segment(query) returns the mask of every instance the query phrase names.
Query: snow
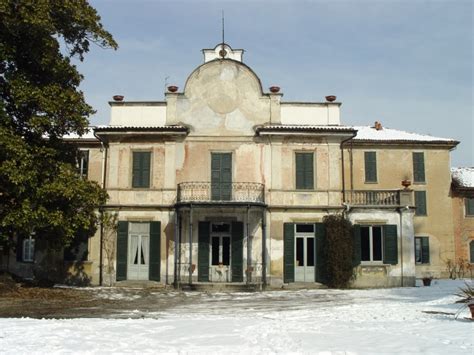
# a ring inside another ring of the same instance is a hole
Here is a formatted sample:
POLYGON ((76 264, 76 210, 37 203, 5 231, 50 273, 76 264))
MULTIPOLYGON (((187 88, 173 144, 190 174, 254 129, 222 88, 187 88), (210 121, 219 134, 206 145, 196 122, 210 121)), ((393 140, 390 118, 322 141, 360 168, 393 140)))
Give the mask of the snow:
POLYGON ((458 182, 461 187, 468 187, 473 188, 474 186, 474 167, 460 167, 456 168, 451 168, 451 171, 453 179, 458 182))
POLYGON ((407 141, 430 142, 455 142, 455 140, 447 138, 443 138, 435 137, 429 135, 425 135, 383 127, 383 128, 377 131, 374 127, 364 126, 355 126, 351 128, 358 130, 357 135, 353 140, 362 140, 391 141, 407 141))
POLYGON ((465 319, 469 312, 465 307, 461 312, 455 295, 463 281, 434 280, 431 287, 423 287, 365 290, 321 290, 271 291, 259 293, 157 293, 156 297, 191 298, 194 302, 183 303, 159 312, 148 312, 133 310, 117 315, 117 319, 0 319, 0 353, 11 354, 36 352, 47 353, 130 353, 243 353, 247 354, 266 353, 371 354, 427 353, 432 354, 473 354, 474 322, 465 319))

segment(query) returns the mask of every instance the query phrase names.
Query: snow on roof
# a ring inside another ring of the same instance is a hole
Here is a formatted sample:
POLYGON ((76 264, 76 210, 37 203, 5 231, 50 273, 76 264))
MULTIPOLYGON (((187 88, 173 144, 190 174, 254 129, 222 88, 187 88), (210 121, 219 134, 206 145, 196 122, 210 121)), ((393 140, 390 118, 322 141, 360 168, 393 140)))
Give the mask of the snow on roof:
POLYGON ((94 135, 94 129, 99 126, 89 126, 84 134, 81 136, 75 133, 71 133, 63 136, 63 139, 70 140, 97 140, 97 139, 94 135))
POLYGON ((425 135, 398 130, 384 127, 378 130, 374 127, 366 126, 353 126, 353 128, 357 130, 357 136, 353 139, 356 141, 396 141, 405 142, 409 141, 420 142, 440 142, 452 143, 457 144, 458 143, 455 139, 434 137, 429 135, 425 135))
POLYGON ((453 180, 457 183, 459 187, 472 188, 474 188, 474 167, 458 167, 456 168, 451 168, 451 172, 453 180))

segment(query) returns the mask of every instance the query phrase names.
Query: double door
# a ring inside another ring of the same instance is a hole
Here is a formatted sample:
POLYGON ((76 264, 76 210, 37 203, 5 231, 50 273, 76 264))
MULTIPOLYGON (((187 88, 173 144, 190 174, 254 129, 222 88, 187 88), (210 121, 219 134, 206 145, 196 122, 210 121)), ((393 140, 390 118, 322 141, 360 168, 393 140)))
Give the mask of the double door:
POLYGON ((314 234, 299 234, 297 233, 295 237, 295 282, 315 282, 315 238, 314 234))
POLYGON ((127 274, 129 280, 149 280, 150 254, 150 228, 148 223, 130 223, 129 238, 129 250, 127 274))

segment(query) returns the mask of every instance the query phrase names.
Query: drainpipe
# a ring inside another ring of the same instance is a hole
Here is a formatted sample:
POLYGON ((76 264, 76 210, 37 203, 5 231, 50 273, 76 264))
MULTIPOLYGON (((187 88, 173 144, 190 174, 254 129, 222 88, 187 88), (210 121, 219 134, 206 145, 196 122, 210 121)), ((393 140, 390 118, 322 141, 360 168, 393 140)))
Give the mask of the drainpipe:
MULTIPOLYGON (((346 201, 345 184, 345 179, 344 153, 344 143, 353 139, 357 134, 357 132, 354 132, 352 136, 342 141, 341 141, 340 145, 341 153, 342 175, 342 185, 343 203, 347 202, 346 201)), ((352 146, 351 149, 352 151, 352 146)), ((351 169, 352 171, 352 166, 351 169)))
MULTIPOLYGON (((102 173, 101 180, 102 178, 101 185, 102 189, 106 189, 106 177, 107 159, 108 147, 101 138, 97 135, 95 131, 93 133, 95 138, 98 139, 101 144, 102 158, 102 173)), ((102 286, 103 284, 103 244, 104 228, 103 223, 101 223, 100 230, 100 239, 99 262, 99 285, 102 286)), ((103 206, 99 206, 99 211, 102 218, 104 212, 103 210, 103 206)))

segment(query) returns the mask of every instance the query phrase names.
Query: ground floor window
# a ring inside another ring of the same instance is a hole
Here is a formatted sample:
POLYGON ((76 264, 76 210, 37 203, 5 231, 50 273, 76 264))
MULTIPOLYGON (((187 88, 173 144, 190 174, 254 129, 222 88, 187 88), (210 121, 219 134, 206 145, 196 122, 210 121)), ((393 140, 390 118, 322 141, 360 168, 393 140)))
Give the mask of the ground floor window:
POLYGON ((383 239, 382 226, 361 226, 360 230, 361 232, 361 261, 374 262, 383 262, 383 239))
POLYGON ((23 239, 22 252, 22 261, 27 262, 33 262, 34 260, 35 242, 34 235, 35 234, 31 235, 27 238, 23 239))
POLYGON ((427 237, 415 237, 415 260, 416 264, 426 264, 430 262, 429 242, 429 238, 427 237))
POLYGON ((470 263, 474 263, 474 241, 473 239, 470 243, 470 263))

